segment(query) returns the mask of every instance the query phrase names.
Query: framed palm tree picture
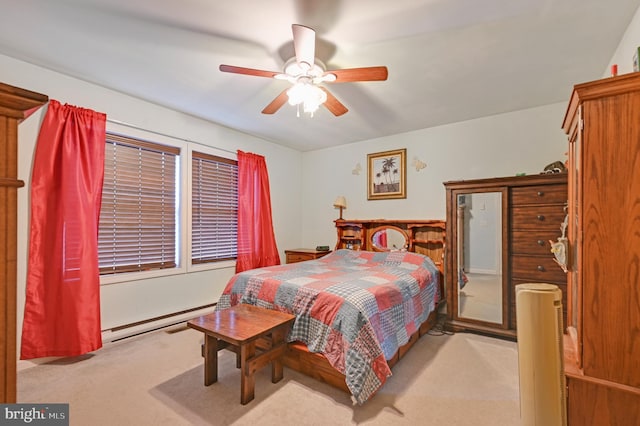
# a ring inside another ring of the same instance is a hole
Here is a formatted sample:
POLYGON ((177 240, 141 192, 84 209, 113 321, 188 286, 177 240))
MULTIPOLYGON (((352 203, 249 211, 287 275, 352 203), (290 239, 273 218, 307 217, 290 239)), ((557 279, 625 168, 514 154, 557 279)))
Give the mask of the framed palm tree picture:
POLYGON ((406 149, 399 149, 390 151, 368 154, 368 200, 384 199, 406 198, 406 149))

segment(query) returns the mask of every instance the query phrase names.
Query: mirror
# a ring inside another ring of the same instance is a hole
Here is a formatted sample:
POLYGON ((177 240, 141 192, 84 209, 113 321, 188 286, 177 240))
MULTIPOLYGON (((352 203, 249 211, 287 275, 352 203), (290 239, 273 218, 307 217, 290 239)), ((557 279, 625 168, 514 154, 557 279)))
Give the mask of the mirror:
POLYGON ((372 235, 371 244, 375 251, 389 251, 406 249, 408 245, 408 239, 405 233, 401 229, 391 226, 388 226, 377 229, 372 235))
POLYGON ((457 277, 458 317, 502 324, 503 320, 502 303, 503 298, 502 255, 502 192, 479 192, 475 193, 457 193, 457 251, 456 255, 457 277))

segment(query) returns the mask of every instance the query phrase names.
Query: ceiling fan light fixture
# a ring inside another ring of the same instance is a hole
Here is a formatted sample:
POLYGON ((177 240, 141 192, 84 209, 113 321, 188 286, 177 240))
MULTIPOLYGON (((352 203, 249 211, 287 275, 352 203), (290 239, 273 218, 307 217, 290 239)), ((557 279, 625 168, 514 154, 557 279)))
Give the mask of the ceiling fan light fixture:
POLYGON ((314 112, 318 110, 319 106, 323 104, 327 100, 327 96, 325 92, 320 89, 316 86, 312 86, 313 88, 312 94, 307 97, 304 102, 304 112, 309 113, 313 115, 314 112))
POLYGON ((295 56, 285 62, 282 73, 223 64, 219 66, 220 71, 225 72, 285 80, 292 84, 291 88, 282 91, 262 110, 262 114, 275 114, 286 102, 297 107, 298 117, 301 109, 305 112, 313 114, 323 103, 328 111, 337 117, 349 111, 322 83, 339 83, 369 81, 383 81, 387 79, 388 73, 386 66, 364 67, 335 69, 328 72, 324 63, 315 57, 315 32, 312 28, 297 24, 292 25, 294 50, 295 56))
POLYGON ((302 105, 304 112, 312 114, 327 100, 327 96, 325 92, 317 86, 307 81, 297 81, 287 92, 289 105, 298 106, 302 105))
POLYGON ((283 68, 284 74, 294 78, 302 76, 314 77, 319 77, 323 75, 326 69, 324 64, 319 60, 315 59, 315 63, 311 64, 304 62, 297 62, 295 57, 289 59, 285 64, 283 68))

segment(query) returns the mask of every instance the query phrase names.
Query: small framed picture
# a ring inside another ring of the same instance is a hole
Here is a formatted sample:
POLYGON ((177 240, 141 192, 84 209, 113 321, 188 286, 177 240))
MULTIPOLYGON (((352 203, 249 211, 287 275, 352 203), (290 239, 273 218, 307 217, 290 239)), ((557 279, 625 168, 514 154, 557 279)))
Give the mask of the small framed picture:
POLYGON ((406 149, 395 150, 368 154, 368 200, 389 199, 406 198, 406 149))

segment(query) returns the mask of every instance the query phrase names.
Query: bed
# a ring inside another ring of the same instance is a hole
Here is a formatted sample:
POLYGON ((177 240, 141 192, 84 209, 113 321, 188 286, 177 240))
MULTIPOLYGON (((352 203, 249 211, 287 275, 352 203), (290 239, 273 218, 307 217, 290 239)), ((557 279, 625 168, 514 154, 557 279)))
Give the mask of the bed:
POLYGON ((245 303, 294 314, 296 319, 287 340, 290 348, 282 362, 287 366, 350 392, 355 403, 363 404, 377 392, 391 374, 391 368, 413 342, 433 325, 441 291, 441 274, 432 259, 425 255, 408 251, 376 251, 339 249, 319 259, 246 271, 233 276, 225 288, 216 309, 224 309, 239 303, 245 303))

